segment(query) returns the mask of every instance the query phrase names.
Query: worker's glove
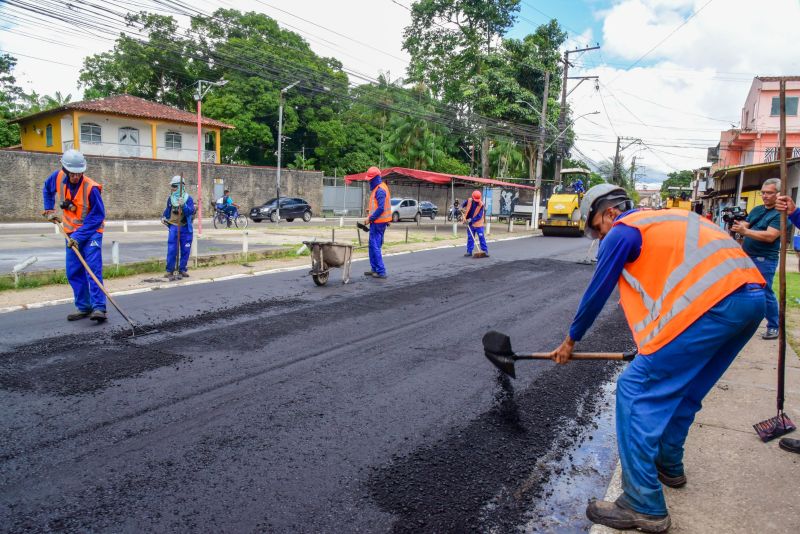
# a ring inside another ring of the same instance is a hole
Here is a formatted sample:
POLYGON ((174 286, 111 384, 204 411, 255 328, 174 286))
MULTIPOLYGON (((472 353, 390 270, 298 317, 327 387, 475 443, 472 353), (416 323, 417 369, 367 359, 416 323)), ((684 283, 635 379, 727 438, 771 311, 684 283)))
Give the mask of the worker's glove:
POLYGON ((70 237, 71 238, 67 238, 67 248, 78 248, 79 246, 78 242, 72 238, 70 237))
POLYGON ((164 226, 168 227, 169 225, 168 220, 166 218, 162 217, 160 220, 160 221, 164 226))
POLYGON ((41 214, 48 220, 46 221, 55 222, 60 222, 60 218, 57 216, 55 211, 53 210, 46 210, 41 214))

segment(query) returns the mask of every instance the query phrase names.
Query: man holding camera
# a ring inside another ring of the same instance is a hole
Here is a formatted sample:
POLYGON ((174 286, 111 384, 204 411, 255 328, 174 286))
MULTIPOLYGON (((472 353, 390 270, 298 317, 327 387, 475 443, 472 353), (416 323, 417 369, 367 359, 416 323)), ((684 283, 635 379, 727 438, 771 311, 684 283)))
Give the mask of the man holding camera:
POLYGON ((67 320, 72 321, 88 318, 99 323, 106 321, 106 296, 86 271, 72 247, 76 247, 92 271, 102 284, 102 239, 104 228, 105 210, 101 195, 102 186, 84 174, 87 166, 86 160, 82 153, 73 149, 65 151, 61 159, 62 169, 53 172, 46 180, 43 187, 44 216, 49 220, 58 220, 55 209, 57 200, 62 213, 60 218, 68 238, 66 244, 66 274, 73 291, 77 312, 68 315, 67 320))
POLYGON ((731 230, 738 233, 744 238, 743 249, 753 261, 767 282, 766 301, 766 310, 767 328, 762 338, 767 340, 778 339, 778 318, 779 314, 778 305, 772 286, 777 267, 780 249, 780 214, 776 207, 776 203, 781 184, 780 178, 770 178, 763 183, 760 194, 763 200, 763 205, 755 207, 750 213, 745 221, 737 221, 731 226, 731 230))

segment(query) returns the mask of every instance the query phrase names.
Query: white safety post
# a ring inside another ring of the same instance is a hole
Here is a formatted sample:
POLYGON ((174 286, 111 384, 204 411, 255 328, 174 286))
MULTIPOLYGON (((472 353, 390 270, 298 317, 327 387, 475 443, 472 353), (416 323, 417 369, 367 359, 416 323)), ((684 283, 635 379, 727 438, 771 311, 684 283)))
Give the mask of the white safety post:
POLYGON ((486 226, 486 235, 490 235, 491 233, 491 221, 487 221, 486 226))
POLYGON ((19 274, 26 268, 38 261, 38 257, 33 256, 28 258, 22 262, 14 266, 12 270, 14 277, 15 288, 19 287, 18 286, 19 280, 19 274))
POLYGON ((249 249, 248 236, 248 232, 244 230, 243 234, 242 247, 242 254, 245 260, 247 260, 248 251, 249 249))
POLYGON ((127 220, 123 220, 123 232, 126 233, 128 232, 128 225, 127 220))
POLYGON ((112 241, 112 263, 115 267, 117 274, 119 270, 120 259, 119 252, 119 243, 116 241, 112 241))
POLYGON ((452 233, 455 238, 457 235, 457 223, 454 222, 452 228, 452 233))
POLYGON ((509 217, 508 229, 508 233, 513 233, 513 218, 511 217, 509 217))
POLYGON ((340 216, 339 226, 341 229, 344 225, 344 223, 343 216, 340 216))

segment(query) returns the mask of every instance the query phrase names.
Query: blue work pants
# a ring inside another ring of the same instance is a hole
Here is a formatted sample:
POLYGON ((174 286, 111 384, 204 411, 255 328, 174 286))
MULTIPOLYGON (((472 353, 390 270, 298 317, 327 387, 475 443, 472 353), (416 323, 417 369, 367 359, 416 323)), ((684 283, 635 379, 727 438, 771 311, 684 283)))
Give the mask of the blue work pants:
POLYGON ((372 222, 369 227, 369 257, 371 270, 379 275, 384 276, 386 275, 386 270, 382 258, 382 254, 381 250, 384 242, 384 234, 388 223, 376 223, 372 222))
POLYGON ((480 244, 480 249, 484 252, 488 252, 488 247, 485 238, 484 231, 484 227, 472 227, 470 224, 471 234, 468 230, 467 235, 467 254, 472 254, 475 244, 473 237, 473 235, 477 236, 480 244))
MULTIPOLYGON (((181 247, 180 251, 179 272, 186 272, 192 244, 193 234, 188 230, 188 226, 180 226, 180 239, 181 247)), ((176 256, 178 252, 178 226, 170 225, 169 230, 166 264, 166 271, 170 273, 175 271, 176 256)))
MULTIPOLYGON (((74 302, 77 309, 83 312, 90 312, 94 310, 106 311, 106 297, 104 293, 87 272, 72 248, 66 248, 66 274, 74 295, 74 302)), ((103 265, 102 258, 102 233, 96 231, 90 238, 80 242, 78 248, 81 255, 97 278, 102 283, 102 269, 103 265)))
POLYGON ((641 513, 665 516, 667 509, 656 467, 657 463, 669 476, 683 475, 683 459, 684 443, 691 425, 704 397, 716 383, 757 329, 763 317, 765 289, 745 287, 731 294, 702 316, 666 346, 651 354, 637 356, 618 379, 616 397, 616 423, 619 454, 622 467, 622 493, 618 502, 641 513))
POLYGON ((777 300, 772 287, 777 268, 778 260, 760 257, 751 257, 757 268, 765 279, 767 284, 766 291, 765 316, 767 320, 767 328, 778 329, 779 312, 779 308, 777 300))

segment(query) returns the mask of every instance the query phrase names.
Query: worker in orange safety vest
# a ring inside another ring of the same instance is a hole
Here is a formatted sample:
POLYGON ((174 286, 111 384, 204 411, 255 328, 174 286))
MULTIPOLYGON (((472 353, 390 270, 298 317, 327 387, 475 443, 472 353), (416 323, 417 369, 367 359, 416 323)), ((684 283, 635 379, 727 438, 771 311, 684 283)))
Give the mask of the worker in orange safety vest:
POLYGON ((369 168, 366 175, 369 180, 371 190, 368 207, 368 215, 364 222, 369 225, 369 257, 371 269, 363 274, 374 278, 386 279, 387 275, 385 266, 382 259, 382 249, 385 231, 392 219, 390 190, 382 180, 379 168, 373 166, 369 168))
POLYGON ((764 316, 765 281, 752 261, 725 231, 693 212, 679 209, 636 210, 624 189, 607 183, 592 187, 582 199, 580 209, 588 236, 601 239, 597 266, 564 342, 550 355, 559 364, 568 362, 574 347, 593 322, 618 284, 624 313, 640 353, 618 378, 616 390, 616 422, 623 494, 615 501, 591 501, 585 513, 592 522, 619 529, 637 528, 647 532, 664 532, 671 526, 661 484, 681 488, 687 481, 683 463, 683 447, 691 424, 705 397, 758 327, 764 316))

